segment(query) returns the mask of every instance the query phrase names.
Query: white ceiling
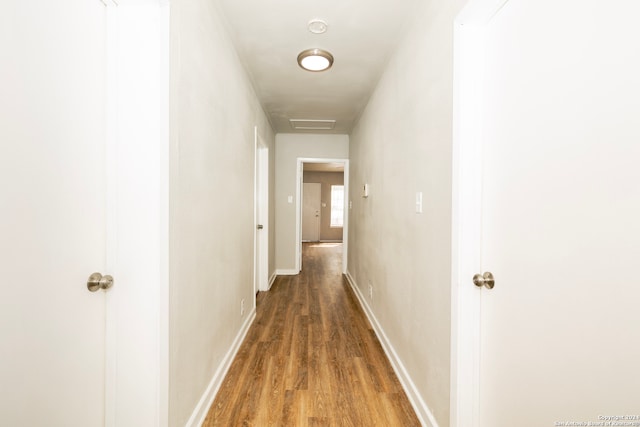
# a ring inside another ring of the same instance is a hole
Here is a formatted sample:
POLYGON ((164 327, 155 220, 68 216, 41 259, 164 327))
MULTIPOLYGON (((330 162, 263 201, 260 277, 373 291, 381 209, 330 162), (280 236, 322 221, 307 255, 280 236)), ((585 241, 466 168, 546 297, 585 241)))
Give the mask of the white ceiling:
POLYGON ((349 133, 355 121, 365 106, 401 34, 413 5, 422 0, 217 0, 226 20, 236 49, 252 81, 259 99, 276 133, 308 132, 319 133, 349 133), (333 67, 326 72, 314 73, 303 70, 297 65, 297 56, 303 50, 317 47, 330 51, 335 59, 333 67), (336 120, 334 129, 327 131, 313 131, 293 130, 288 119, 336 120), (320 36, 307 31, 308 22, 313 19, 321 19, 328 23, 328 31, 320 36))

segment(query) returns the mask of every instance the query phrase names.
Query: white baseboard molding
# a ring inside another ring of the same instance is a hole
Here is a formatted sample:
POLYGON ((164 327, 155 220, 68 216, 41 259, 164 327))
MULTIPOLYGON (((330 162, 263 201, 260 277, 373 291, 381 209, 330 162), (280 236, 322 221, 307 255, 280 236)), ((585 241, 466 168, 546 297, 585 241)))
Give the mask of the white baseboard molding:
POLYGON ((228 351, 212 378, 205 392, 196 406, 191 416, 184 427, 201 427, 221 385, 248 331, 256 316, 255 307, 249 312, 245 321, 237 335, 231 347, 228 351))
POLYGON ((294 269, 278 269, 275 274, 278 275, 296 275, 300 272, 294 269))
POLYGON ((337 240, 320 240, 320 243, 343 243, 343 240, 341 239, 337 240))
POLYGON ((267 291, 270 290, 277 277, 277 275, 275 271, 270 277, 268 282, 268 286, 267 291))
POLYGON ((351 274, 348 271, 345 275, 358 300, 373 328, 395 372, 423 427, 439 427, 433 414, 425 402, 403 364, 396 351, 387 337, 363 294, 361 292, 351 274))

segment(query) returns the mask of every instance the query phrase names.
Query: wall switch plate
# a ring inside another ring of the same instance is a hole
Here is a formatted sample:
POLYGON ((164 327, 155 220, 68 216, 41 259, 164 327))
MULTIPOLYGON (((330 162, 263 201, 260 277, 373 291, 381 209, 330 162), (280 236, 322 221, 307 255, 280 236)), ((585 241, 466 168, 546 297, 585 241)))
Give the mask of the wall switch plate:
POLYGON ((288 203, 291 204, 293 203, 293 196, 291 195, 289 195, 287 199, 288 203))
POLYGON ((422 192, 418 192, 416 193, 415 206, 415 212, 419 214, 423 213, 423 194, 422 192))
POLYGON ((369 195, 369 184, 365 183, 363 186, 362 192, 362 196, 363 198, 367 198, 369 195))
POLYGON ((245 301, 243 298, 241 301, 240 315, 243 316, 245 311, 245 301))

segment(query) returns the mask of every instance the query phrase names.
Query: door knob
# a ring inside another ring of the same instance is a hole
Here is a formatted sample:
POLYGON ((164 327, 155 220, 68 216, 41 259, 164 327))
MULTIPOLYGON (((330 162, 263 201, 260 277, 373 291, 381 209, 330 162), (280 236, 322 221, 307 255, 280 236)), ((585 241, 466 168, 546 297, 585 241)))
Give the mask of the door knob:
POLYGON ((495 285, 494 275, 490 272, 486 272, 483 274, 478 274, 474 275, 473 279, 473 283, 478 287, 480 287, 484 286, 488 289, 493 289, 495 285))
POLYGON ((87 282, 87 287, 89 291, 94 292, 100 289, 107 290, 111 288, 114 284, 114 280, 112 276, 108 275, 103 275, 97 272, 92 274, 89 278, 87 282))
POLYGON ((259 230, 261 230, 265 227, 261 224, 259 224, 255 227, 259 230))

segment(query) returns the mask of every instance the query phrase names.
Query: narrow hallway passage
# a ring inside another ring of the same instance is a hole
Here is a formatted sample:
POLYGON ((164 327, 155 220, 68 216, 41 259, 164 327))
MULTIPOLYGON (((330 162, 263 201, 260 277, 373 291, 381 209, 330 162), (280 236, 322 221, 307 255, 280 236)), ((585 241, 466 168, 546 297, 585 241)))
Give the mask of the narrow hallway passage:
POLYGON ((279 276, 270 291, 258 294, 257 316, 226 377, 203 425, 207 427, 218 426, 420 426, 419 422, 377 339, 348 284, 341 275, 342 244, 330 243, 305 243, 303 247, 303 271, 297 276, 279 276))

